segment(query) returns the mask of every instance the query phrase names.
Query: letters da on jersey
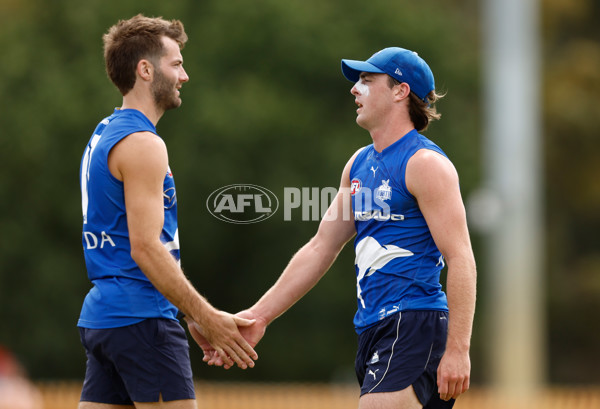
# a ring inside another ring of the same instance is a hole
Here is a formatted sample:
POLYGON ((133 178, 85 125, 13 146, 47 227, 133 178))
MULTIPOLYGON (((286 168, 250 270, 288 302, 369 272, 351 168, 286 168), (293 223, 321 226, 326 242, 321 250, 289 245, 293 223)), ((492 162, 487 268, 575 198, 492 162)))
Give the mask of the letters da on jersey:
POLYGON ((246 224, 255 223, 266 219, 272 216, 278 210, 278 199, 271 191, 261 186, 249 184, 233 184, 218 189, 212 192, 209 196, 206 203, 208 211, 215 217, 220 220, 231 223, 240 224, 246 224))
POLYGON ((83 236, 86 243, 86 249, 89 250, 99 248, 101 249, 108 245, 115 247, 115 243, 113 241, 110 236, 103 231, 99 234, 85 231, 87 232, 83 232, 83 236))

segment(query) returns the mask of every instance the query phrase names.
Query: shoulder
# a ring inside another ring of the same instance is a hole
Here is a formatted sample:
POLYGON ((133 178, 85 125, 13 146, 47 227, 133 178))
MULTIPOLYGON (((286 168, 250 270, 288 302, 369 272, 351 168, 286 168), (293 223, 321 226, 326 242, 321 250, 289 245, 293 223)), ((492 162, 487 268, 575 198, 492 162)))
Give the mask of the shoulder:
POLYGON ((125 137, 117 144, 113 150, 129 157, 132 159, 142 160, 150 159, 156 155, 162 155, 167 153, 166 145, 162 139, 157 135, 148 131, 144 131, 140 132, 134 132, 125 137))
POLYGON ((458 186, 458 175, 453 164, 443 153, 436 150, 426 149, 419 149, 408 161, 406 171, 406 185, 411 194, 417 197, 423 194, 429 194, 434 191, 441 190, 454 186, 458 186))
POLYGON ((114 176, 123 181, 124 174, 129 173, 140 173, 157 171, 164 172, 168 166, 168 155, 166 146, 163 140, 157 134, 147 131, 133 133, 127 136, 117 143, 112 150, 109 157, 109 166, 114 176))

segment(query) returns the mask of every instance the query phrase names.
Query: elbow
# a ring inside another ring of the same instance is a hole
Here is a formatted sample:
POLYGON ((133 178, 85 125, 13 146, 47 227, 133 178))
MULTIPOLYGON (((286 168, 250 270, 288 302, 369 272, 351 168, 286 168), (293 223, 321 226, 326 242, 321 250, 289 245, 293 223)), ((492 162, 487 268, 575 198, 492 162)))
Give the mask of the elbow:
POLYGON ((448 275, 458 274, 457 273, 466 278, 468 277, 469 279, 476 280, 477 272, 476 267, 476 263, 473 256, 463 255, 465 256, 449 257, 445 257, 448 268, 448 275))
POLYGON ((312 238, 307 245, 307 246, 313 254, 317 255, 318 258, 328 265, 330 265, 337 257, 342 248, 341 246, 337 246, 325 240, 318 234, 312 238))
POLYGON ((130 239, 130 254, 133 260, 140 266, 144 265, 146 260, 151 256, 153 252, 151 243, 146 240, 136 239, 130 239))

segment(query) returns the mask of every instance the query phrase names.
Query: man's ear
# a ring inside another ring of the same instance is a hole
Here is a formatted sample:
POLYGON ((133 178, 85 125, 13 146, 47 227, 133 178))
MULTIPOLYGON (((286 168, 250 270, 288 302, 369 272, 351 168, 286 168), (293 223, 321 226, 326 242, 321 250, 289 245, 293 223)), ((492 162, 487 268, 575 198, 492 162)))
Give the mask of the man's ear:
POLYGON ((397 101, 400 101, 408 97, 410 93, 410 87, 408 83, 401 83, 393 86, 394 99, 397 101))
POLYGON ((136 68, 136 72, 138 76, 142 78, 145 81, 151 81, 153 77, 154 67, 152 63, 149 60, 145 59, 141 59, 138 63, 136 68))

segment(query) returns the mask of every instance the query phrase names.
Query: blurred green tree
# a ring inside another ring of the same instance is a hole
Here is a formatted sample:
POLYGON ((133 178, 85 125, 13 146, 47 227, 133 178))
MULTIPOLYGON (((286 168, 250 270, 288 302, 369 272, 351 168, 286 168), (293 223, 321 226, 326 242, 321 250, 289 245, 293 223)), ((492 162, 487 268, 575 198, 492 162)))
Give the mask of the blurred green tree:
MULTIPOLYGON (((167 143, 178 188, 183 267, 194 284, 215 306, 233 312, 251 305, 276 279, 293 253, 315 233, 318 221, 302 221, 300 211, 292 212, 292 221, 284 221, 282 209, 267 221, 252 225, 231 225, 211 217, 204 203, 213 190, 232 183, 252 183, 271 189, 282 202, 285 187, 338 187, 343 166, 355 150, 371 142, 368 133, 356 126, 351 85, 341 76, 340 58, 364 59, 383 47, 394 45, 416 50, 429 62, 436 76, 437 88, 448 93, 438 106, 444 117, 426 133, 448 153, 458 169, 465 198, 480 182, 480 99, 478 10, 476 0, 441 2, 429 0, 391 4, 385 0, 330 2, 311 0, 258 0, 249 5, 241 0, 168 2, 149 0, 142 5, 124 2, 54 0, 51 7, 40 0, 0 1, 0 47, 3 51, 0 67, 0 159, 3 165, 0 183, 5 198, 0 205, 0 342, 15 351, 34 378, 83 378, 84 358, 75 326, 81 303, 90 285, 86 278, 80 242, 81 217, 78 172, 82 150, 97 122, 122 101, 104 73, 101 36, 116 21, 139 13, 183 20, 190 39, 182 54, 191 81, 182 88, 183 107, 163 117, 157 129, 167 143)), ((600 13, 593 0, 544 1, 547 63, 545 99, 549 237, 549 301, 551 320, 552 381, 595 380, 598 376, 588 359, 575 357, 572 340, 585 334, 589 350, 600 341, 598 330, 590 335, 583 311, 597 306, 600 298, 598 245, 592 245, 598 226, 598 166, 592 155, 598 148, 596 117, 600 51, 597 28, 591 23, 600 13)), ((199 378, 255 380, 352 380, 355 338, 351 320, 356 306, 352 247, 348 245, 334 266, 315 289, 271 327, 258 348, 261 360, 253 371, 224 371, 202 365, 199 349, 192 346, 194 371, 199 378)), ((480 358, 482 347, 477 326, 474 342, 474 380, 486 378, 480 358)), ((475 251, 481 238, 474 234, 475 251)))

